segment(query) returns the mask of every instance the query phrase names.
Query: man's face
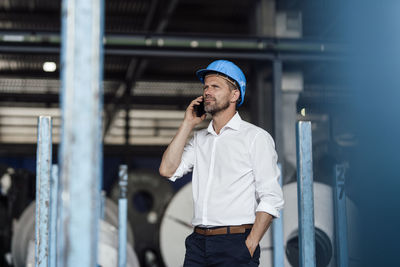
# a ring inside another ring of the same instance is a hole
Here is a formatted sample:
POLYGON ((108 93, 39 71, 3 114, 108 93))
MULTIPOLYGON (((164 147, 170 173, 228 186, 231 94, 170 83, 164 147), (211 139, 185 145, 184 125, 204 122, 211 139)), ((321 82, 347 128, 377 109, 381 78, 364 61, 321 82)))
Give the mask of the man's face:
POLYGON ((231 104, 236 105, 232 100, 233 95, 234 97, 234 92, 230 89, 226 81, 221 77, 214 74, 210 74, 205 77, 203 90, 204 104, 204 108, 206 112, 212 115, 225 110, 228 109, 231 104))

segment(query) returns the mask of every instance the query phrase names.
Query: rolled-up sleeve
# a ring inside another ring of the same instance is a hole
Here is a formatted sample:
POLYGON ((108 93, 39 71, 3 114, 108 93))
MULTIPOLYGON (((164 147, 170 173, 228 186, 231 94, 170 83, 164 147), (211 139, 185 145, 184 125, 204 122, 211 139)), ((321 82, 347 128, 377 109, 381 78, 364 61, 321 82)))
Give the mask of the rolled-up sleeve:
POLYGON ((175 181, 180 178, 187 173, 193 170, 195 156, 194 145, 194 137, 185 145, 180 164, 175 172, 168 180, 175 181))
POLYGON ((251 158, 253 165, 253 172, 255 179, 256 191, 259 201, 256 211, 257 212, 261 211, 266 212, 275 217, 278 218, 280 215, 279 211, 283 208, 284 203, 282 189, 279 183, 280 170, 277 164, 277 155, 274 142, 271 136, 266 132, 259 132, 254 139, 251 148, 251 158))

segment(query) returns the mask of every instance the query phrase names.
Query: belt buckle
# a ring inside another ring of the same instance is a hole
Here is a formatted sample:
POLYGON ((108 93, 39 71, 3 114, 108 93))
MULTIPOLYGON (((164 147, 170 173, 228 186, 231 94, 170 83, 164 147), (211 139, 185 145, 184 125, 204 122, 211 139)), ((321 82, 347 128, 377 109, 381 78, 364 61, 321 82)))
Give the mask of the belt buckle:
POLYGON ((206 231, 206 235, 210 235, 212 233, 212 229, 211 228, 207 228, 206 231))

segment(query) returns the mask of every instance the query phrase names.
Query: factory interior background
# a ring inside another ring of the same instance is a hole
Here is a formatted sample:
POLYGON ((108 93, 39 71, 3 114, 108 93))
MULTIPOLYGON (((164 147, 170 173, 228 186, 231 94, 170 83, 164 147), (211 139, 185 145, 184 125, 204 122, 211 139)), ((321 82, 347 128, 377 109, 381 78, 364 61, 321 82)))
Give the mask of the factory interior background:
MULTIPOLYGON (((173 183, 158 174, 162 154, 180 126, 186 108, 190 101, 202 94, 202 87, 195 75, 196 70, 203 68, 216 59, 231 60, 241 67, 248 81, 244 105, 238 109, 242 118, 268 131, 273 136, 283 172, 282 179, 286 205, 283 211, 285 266, 299 266, 296 184, 297 176, 296 121, 311 121, 317 267, 338 267, 333 204, 334 167, 341 163, 346 169, 345 195, 347 204, 348 266, 398 266, 399 187, 400 83, 400 16, 400 4, 395 1, 288 0, 104 0, 104 37, 102 138, 103 142, 102 189, 106 195, 105 222, 118 228, 118 169, 121 164, 128 165, 128 242, 131 247, 127 266, 158 267, 178 267, 184 256, 184 239, 191 231, 191 173, 173 183)), ((61 34, 61 0, 1 0, 0 8, 0 266, 27 266, 33 260, 34 206, 36 183, 36 157, 38 116, 47 115, 53 117, 53 163, 57 163, 61 138, 60 79, 60 50, 64 38, 61 34)), ((269 230, 261 244, 261 266, 272 266, 273 241, 269 230)), ((210 120, 210 115, 197 129, 206 128, 210 120)), ((116 255, 117 247, 110 246, 110 255, 116 255)))

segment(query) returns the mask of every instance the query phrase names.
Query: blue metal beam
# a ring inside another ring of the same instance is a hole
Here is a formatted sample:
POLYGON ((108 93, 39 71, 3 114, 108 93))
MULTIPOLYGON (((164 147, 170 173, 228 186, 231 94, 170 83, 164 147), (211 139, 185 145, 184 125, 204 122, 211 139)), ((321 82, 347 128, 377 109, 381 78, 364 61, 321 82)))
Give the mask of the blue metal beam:
POLYGON ((119 169, 119 179, 120 195, 118 205, 119 210, 118 214, 119 220, 119 231, 118 260, 118 267, 125 267, 127 258, 127 204, 128 206, 127 197, 128 173, 127 165, 121 165, 119 169))
POLYGON ((91 266, 97 266, 98 228, 98 223, 100 215, 100 194, 102 157, 101 120, 103 96, 103 89, 101 84, 103 64, 103 50, 102 46, 103 36, 104 0, 85 1, 79 0, 62 0, 61 81, 62 135, 59 159, 60 167, 61 199, 61 233, 58 237, 58 266, 62 267, 91 266))
POLYGON ((300 267, 316 267, 315 246, 314 217, 313 188, 312 147, 312 139, 311 122, 307 121, 299 121, 296 126, 296 132, 297 144, 296 148, 297 152, 297 174, 298 196, 298 210, 299 232, 299 254, 300 267))
POLYGON ((49 265, 49 228, 50 224, 49 220, 50 210, 50 178, 52 158, 52 121, 50 116, 40 116, 38 120, 37 150, 36 169, 36 204, 35 237, 35 267, 44 267, 49 265))
MULTIPOLYGON (((274 218, 272 227, 273 243, 273 266, 276 267, 284 267, 284 249, 283 228, 283 224, 282 211, 280 211, 280 218, 275 219, 274 218)), ((279 182, 281 187, 282 187, 282 168, 280 162, 278 165, 281 171, 281 174, 279 178, 279 182)))
POLYGON ((105 216, 105 212, 106 206, 105 208, 106 202, 106 193, 103 189, 101 192, 100 199, 101 203, 100 201, 100 219, 104 220, 105 216))
POLYGON ((56 164, 52 165, 50 185, 50 228, 49 226, 50 232, 50 246, 49 255, 50 259, 49 263, 50 267, 57 267, 56 263, 57 251, 56 247, 57 239, 57 225, 58 219, 57 212, 57 208, 58 200, 57 202, 58 192, 58 166, 59 165, 56 164))
POLYGON ((334 173, 334 196, 335 218, 336 247, 337 257, 337 267, 347 267, 348 265, 347 225, 346 200, 345 184, 346 164, 340 164, 335 166, 334 173))

